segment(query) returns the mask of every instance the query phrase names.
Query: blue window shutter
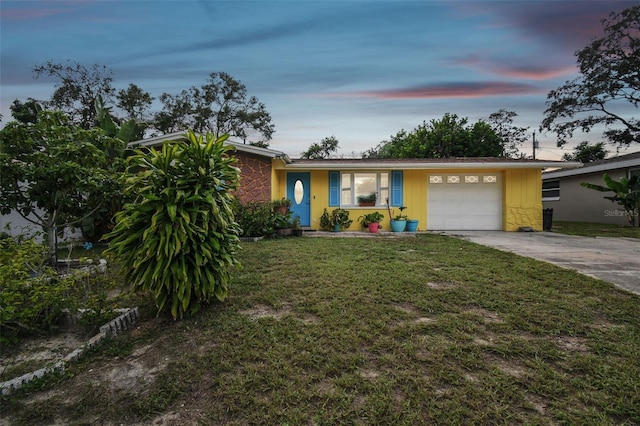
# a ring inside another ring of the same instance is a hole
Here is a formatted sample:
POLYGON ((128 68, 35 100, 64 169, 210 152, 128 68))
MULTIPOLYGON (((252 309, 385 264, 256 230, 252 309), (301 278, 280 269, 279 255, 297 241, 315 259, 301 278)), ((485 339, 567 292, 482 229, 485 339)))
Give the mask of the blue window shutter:
POLYGON ((329 171, 329 206, 340 206, 340 173, 336 171, 329 171))
POLYGON ((397 206, 395 207, 403 206, 403 171, 391 171, 391 178, 392 176, 391 183, 392 187, 391 190, 391 206, 397 206))

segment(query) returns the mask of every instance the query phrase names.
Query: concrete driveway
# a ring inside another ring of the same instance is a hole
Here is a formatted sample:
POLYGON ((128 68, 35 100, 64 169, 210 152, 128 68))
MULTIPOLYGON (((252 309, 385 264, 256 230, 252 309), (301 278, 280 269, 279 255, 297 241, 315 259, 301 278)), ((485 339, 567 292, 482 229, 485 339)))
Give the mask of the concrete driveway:
POLYGON ((631 238, 591 237, 572 236, 549 232, 512 232, 490 231, 449 231, 442 234, 456 237, 501 250, 544 261, 563 267, 575 270, 585 275, 601 279, 636 294, 640 294, 640 240, 631 238))

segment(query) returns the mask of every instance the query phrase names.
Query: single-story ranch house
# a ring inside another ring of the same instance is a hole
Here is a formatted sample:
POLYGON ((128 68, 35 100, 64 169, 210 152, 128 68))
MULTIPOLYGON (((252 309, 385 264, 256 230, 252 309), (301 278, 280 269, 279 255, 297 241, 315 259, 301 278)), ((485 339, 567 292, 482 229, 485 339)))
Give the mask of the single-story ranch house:
MULTIPOLYGON (((394 215, 400 214, 399 206, 407 206, 402 214, 419 221, 419 230, 493 230, 516 231, 522 228, 542 229, 542 170, 549 168, 579 168, 581 163, 517 159, 493 158, 400 159, 329 159, 315 160, 291 159, 284 152, 226 141, 235 147, 241 174, 240 188, 237 195, 243 202, 268 201, 285 197, 292 200, 292 213, 299 217, 301 226, 308 229, 320 230, 319 219, 325 208, 330 211, 338 207, 349 210, 354 223, 351 229, 358 229, 357 218, 372 211, 378 211, 384 215, 383 228, 389 229, 389 207, 394 215), (358 197, 375 193, 377 199, 374 206, 359 206, 358 197)), ((130 146, 157 146, 165 142, 180 139, 184 133, 175 133, 134 142, 130 146)))
POLYGON ((606 173, 615 180, 625 177, 630 178, 635 175, 640 176, 640 152, 635 152, 590 163, 579 169, 559 170, 542 174, 543 181, 542 198, 544 208, 553 209, 553 220, 629 225, 624 212, 617 204, 604 198, 613 194, 600 192, 581 186, 582 181, 604 186, 603 174, 606 173))

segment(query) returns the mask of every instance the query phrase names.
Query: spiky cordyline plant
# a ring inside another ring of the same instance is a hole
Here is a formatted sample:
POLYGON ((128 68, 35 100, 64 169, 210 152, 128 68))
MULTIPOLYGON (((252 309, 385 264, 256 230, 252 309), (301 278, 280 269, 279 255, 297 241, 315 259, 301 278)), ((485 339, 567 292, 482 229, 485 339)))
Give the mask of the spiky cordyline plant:
POLYGON ((236 158, 227 154, 233 147, 223 145, 228 135, 216 138, 213 134, 197 135, 189 130, 185 140, 165 143, 160 150, 137 151, 128 160, 124 193, 137 196, 135 201, 126 205, 115 217, 116 226, 106 237, 109 241, 109 250, 123 262, 126 268, 126 277, 135 289, 153 292, 159 312, 169 309, 174 319, 196 313, 202 304, 214 299, 222 300, 227 296, 230 268, 238 263, 235 257, 238 246, 238 227, 234 220, 232 205, 233 196, 231 192, 238 186, 240 170, 234 166, 236 158))

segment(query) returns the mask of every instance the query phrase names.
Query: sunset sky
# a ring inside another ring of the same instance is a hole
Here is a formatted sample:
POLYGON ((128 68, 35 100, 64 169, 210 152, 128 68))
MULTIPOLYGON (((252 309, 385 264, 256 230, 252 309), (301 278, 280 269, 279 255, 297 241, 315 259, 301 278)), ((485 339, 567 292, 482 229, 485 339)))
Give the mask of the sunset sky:
MULTIPOLYGON (((276 130, 269 146, 297 158, 310 144, 332 135, 340 141, 340 154, 359 154, 404 129, 410 131, 423 122, 441 118, 446 112, 469 118, 472 123, 503 108, 517 113, 516 125, 534 130, 541 145, 536 157, 555 161, 572 148, 556 149, 554 134, 539 134, 547 93, 577 76, 575 52, 600 33, 600 21, 611 13, 639 3, 628 1, 303 1, 150 1, 140 0, 116 1, 1 1, 0 6, 0 113, 5 124, 10 118, 9 107, 14 99, 48 99, 53 91, 52 81, 34 78, 31 68, 46 61, 76 61, 88 67, 96 63, 112 69, 116 88, 122 89, 133 83, 157 97, 164 92, 175 94, 190 87, 203 85, 211 72, 224 71, 245 84, 249 93, 265 104, 276 130)), ((572 146, 584 140, 600 141, 600 131, 586 135, 576 134, 572 146)), ((629 108, 629 114, 637 115, 637 109, 629 108)), ((521 150, 530 155, 530 145, 521 150)))

